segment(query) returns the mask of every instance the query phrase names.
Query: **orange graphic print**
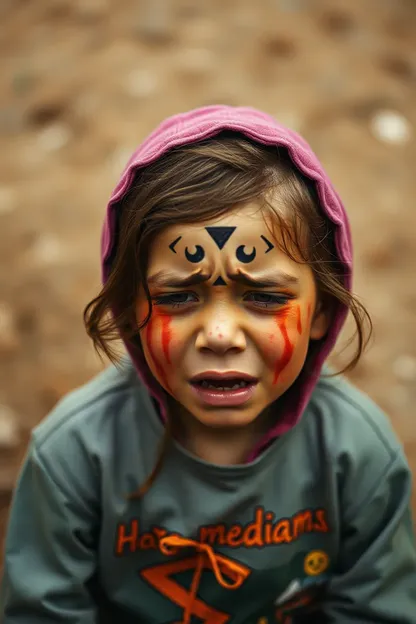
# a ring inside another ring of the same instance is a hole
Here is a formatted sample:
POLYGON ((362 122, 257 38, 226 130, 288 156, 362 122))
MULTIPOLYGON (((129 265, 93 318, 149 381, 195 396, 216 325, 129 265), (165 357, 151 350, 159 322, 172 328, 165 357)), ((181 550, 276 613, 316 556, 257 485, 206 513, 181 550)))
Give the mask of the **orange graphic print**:
POLYGON ((197 595, 200 579, 204 569, 211 570, 219 584, 226 589, 234 590, 240 587, 250 574, 250 570, 245 566, 221 555, 216 554, 209 545, 183 538, 179 536, 172 535, 164 538, 160 541, 160 550, 167 555, 173 555, 181 548, 193 547, 197 552, 196 556, 158 565, 141 571, 142 577, 159 592, 172 602, 182 608, 184 612, 182 623, 187 624, 191 621, 191 616, 196 616, 206 624, 225 624, 230 621, 230 615, 218 610, 202 601, 197 595), (195 570, 189 591, 170 577, 171 576, 189 570, 195 570))
MULTIPOLYGON (((276 518, 274 513, 266 510, 260 506, 254 509, 253 520, 245 524, 234 524, 228 525, 224 523, 200 526, 198 533, 198 543, 206 544, 212 547, 247 548, 257 548, 271 545, 288 544, 297 540, 305 534, 316 533, 328 533, 330 529, 326 510, 322 508, 301 510, 291 516, 280 518, 276 518)), ((154 527, 149 531, 141 532, 138 518, 133 518, 127 523, 120 523, 117 529, 115 544, 115 552, 118 557, 141 550, 157 550, 161 540, 167 536, 168 531, 162 527, 154 527)))
POLYGON ((306 592, 302 595, 297 597, 285 604, 278 608, 276 612, 276 621, 280 624, 293 624, 293 619, 291 613, 296 610, 311 605, 314 597, 313 593, 308 593, 306 592))

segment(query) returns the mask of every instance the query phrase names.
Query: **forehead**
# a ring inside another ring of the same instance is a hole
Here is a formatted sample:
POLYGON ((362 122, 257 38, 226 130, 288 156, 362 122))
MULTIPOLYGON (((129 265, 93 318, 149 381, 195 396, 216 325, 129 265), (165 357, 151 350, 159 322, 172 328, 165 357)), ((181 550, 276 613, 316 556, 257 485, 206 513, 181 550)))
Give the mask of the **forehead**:
POLYGON ((304 262, 299 262, 284 252, 281 243, 281 233, 275 221, 271 222, 271 216, 259 203, 251 202, 242 207, 234 208, 219 218, 209 220, 205 222, 173 225, 161 230, 151 245, 147 270, 148 276, 175 272, 183 278, 202 272, 214 276, 218 273, 229 275, 243 272, 262 282, 275 281, 273 276, 279 273, 302 284, 309 284, 313 278, 311 268, 304 262))
MULTIPOLYGON (((180 264, 184 257, 183 251, 195 252, 196 244, 203 248, 205 257, 213 258, 219 256, 224 257, 235 255, 237 248, 243 246, 249 250, 256 248, 256 256, 266 254, 277 247, 276 230, 272 234, 267 216, 257 202, 252 202, 242 207, 232 209, 221 217, 196 223, 187 223, 170 226, 158 234, 151 246, 149 257, 149 264, 158 263, 165 260, 171 263, 180 264)), ((189 259, 187 262, 185 257, 185 264, 189 266, 189 259)))

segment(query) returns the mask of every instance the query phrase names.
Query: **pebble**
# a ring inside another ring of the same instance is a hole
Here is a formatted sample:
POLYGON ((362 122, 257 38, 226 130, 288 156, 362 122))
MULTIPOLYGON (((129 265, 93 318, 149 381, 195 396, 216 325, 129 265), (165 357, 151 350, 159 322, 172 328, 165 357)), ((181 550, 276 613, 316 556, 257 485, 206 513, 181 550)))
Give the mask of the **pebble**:
POLYGON ((370 128, 374 137, 380 141, 388 144, 397 145, 402 145, 407 143, 411 140, 413 133, 413 128, 409 121, 401 114, 393 110, 380 110, 371 118, 370 128))
POLYGON ((4 404, 0 404, 0 449, 4 450, 7 449, 11 450, 18 448, 20 441, 20 434, 17 415, 11 408, 4 404))
POLYGON ((50 234, 43 234, 36 239, 30 251, 31 260, 40 265, 53 265, 59 262, 64 257, 64 249, 62 243, 54 236, 50 234))
POLYGON ((410 382, 416 380, 416 357, 408 354, 402 354, 394 361, 393 366, 393 372, 397 379, 404 382, 410 382))
POLYGON ((184 49, 176 55, 176 63, 175 63, 182 73, 194 77, 202 77, 209 73, 214 71, 215 67, 215 56, 210 50, 202 48, 195 48, 191 49, 184 49))
POLYGON ((16 191, 12 187, 4 186, 0 185, 0 215, 5 215, 10 214, 16 210, 17 202, 16 191))
POLYGON ((152 95, 156 92, 158 85, 158 79, 155 73, 147 69, 139 69, 131 72, 124 78, 124 89, 127 94, 135 98, 142 99, 146 98, 152 95))
POLYGON ((170 0, 147 0, 141 4, 144 5, 138 16, 135 31, 139 37, 151 43, 163 44, 171 40, 172 36, 171 26, 172 24, 172 19, 170 7, 171 3, 170 0))
POLYGON ((39 131, 37 144, 40 149, 45 152, 54 152, 58 151, 67 145, 71 138, 71 132, 68 126, 61 123, 56 123, 50 125, 41 131, 39 131))

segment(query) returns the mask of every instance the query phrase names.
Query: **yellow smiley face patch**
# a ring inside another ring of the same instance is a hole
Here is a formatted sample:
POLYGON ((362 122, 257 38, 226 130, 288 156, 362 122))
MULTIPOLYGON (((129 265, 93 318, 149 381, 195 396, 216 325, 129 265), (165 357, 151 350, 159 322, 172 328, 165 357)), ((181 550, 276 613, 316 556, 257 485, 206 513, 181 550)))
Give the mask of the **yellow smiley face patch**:
POLYGON ((305 573, 309 576, 317 576, 321 574, 326 571, 329 565, 329 557, 325 552, 320 550, 315 550, 317 551, 312 551, 306 555, 304 562, 304 569, 305 573))

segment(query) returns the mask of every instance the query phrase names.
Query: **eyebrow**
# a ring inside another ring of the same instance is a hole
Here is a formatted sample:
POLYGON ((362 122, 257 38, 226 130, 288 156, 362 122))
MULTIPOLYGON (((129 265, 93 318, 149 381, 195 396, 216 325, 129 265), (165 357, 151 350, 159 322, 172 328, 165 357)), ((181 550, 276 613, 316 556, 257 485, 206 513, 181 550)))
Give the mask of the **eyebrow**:
MULTIPOLYGON (((251 276, 240 269, 237 273, 228 273, 227 278, 237 283, 259 288, 274 287, 282 287, 295 286, 299 284, 299 280, 294 276, 283 271, 278 270, 251 276)), ((203 283, 210 279, 212 275, 202 270, 182 278, 179 274, 173 272, 161 270, 152 275, 148 279, 148 284, 154 286, 154 285, 175 288, 186 287, 203 283)))
POLYGON ((185 287, 202 283, 210 279, 210 274, 200 270, 192 274, 182 278, 181 275, 170 271, 162 270, 148 277, 148 285, 155 285, 167 287, 185 287))

